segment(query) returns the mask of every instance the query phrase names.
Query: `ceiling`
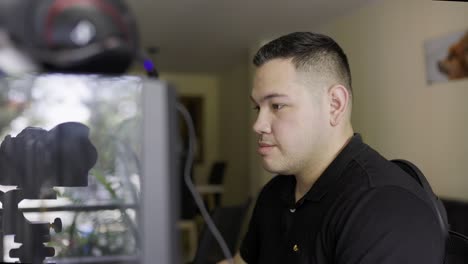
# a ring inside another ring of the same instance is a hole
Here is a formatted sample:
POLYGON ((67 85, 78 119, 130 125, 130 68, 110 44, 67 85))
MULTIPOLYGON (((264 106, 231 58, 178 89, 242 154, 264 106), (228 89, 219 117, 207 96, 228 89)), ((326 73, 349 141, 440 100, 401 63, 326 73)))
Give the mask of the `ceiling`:
POLYGON ((295 31, 312 31, 320 25, 338 17, 349 14, 359 8, 377 0, 234 0, 134 0, 126 0, 137 18, 143 47, 156 47, 160 50, 152 57, 160 71, 191 72, 215 72, 226 69, 240 62, 248 61, 248 50, 260 41, 282 34, 295 31))

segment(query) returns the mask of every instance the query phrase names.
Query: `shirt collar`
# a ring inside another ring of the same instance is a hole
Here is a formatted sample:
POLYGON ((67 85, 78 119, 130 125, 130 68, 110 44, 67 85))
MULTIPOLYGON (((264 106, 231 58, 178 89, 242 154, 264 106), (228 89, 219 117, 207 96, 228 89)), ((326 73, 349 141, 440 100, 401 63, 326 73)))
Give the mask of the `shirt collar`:
MULTIPOLYGON (((368 147, 362 140, 361 135, 356 133, 353 136, 346 145, 313 185, 311 189, 307 192, 303 198, 304 200, 318 201, 326 194, 329 189, 340 177, 343 171, 346 167, 354 158, 358 154, 363 150, 368 147)), ((283 193, 281 195, 281 199, 289 205, 295 201, 295 187, 296 181, 295 177, 290 177, 287 186, 283 189, 283 193)))

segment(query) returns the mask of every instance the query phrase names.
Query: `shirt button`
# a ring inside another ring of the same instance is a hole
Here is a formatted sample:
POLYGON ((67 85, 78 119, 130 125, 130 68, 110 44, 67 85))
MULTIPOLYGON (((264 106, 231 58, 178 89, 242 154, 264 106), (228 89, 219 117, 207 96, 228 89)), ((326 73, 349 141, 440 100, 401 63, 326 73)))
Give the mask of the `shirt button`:
POLYGON ((295 208, 291 208, 290 211, 292 213, 293 213, 297 210, 295 208))
POLYGON ((296 243, 293 247, 293 251, 296 252, 300 251, 299 250, 299 248, 297 244, 296 243))

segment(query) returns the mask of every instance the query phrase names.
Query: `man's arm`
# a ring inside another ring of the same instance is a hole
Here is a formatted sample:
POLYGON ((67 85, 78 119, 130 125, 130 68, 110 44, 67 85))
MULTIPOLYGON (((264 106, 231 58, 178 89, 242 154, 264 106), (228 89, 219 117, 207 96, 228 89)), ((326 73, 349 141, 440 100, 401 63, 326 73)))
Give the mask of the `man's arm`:
POLYGON ((233 262, 228 260, 223 260, 217 263, 218 264, 248 264, 241 258, 243 257, 241 257, 239 252, 238 251, 234 257, 233 262))

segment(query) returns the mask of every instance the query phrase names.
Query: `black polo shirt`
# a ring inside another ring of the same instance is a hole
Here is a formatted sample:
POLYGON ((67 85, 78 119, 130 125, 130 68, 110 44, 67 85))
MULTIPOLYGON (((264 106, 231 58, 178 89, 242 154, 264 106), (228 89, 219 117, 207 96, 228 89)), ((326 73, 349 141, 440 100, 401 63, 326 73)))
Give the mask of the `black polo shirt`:
POLYGON ((248 264, 301 263, 330 263, 341 264, 345 263, 394 264, 408 263, 441 264, 443 259, 445 244, 435 213, 426 194, 414 179, 363 142, 359 134, 355 134, 347 145, 329 166, 303 198, 295 203, 295 176, 278 175, 264 186, 257 200, 247 232, 240 249, 241 256, 248 264))

